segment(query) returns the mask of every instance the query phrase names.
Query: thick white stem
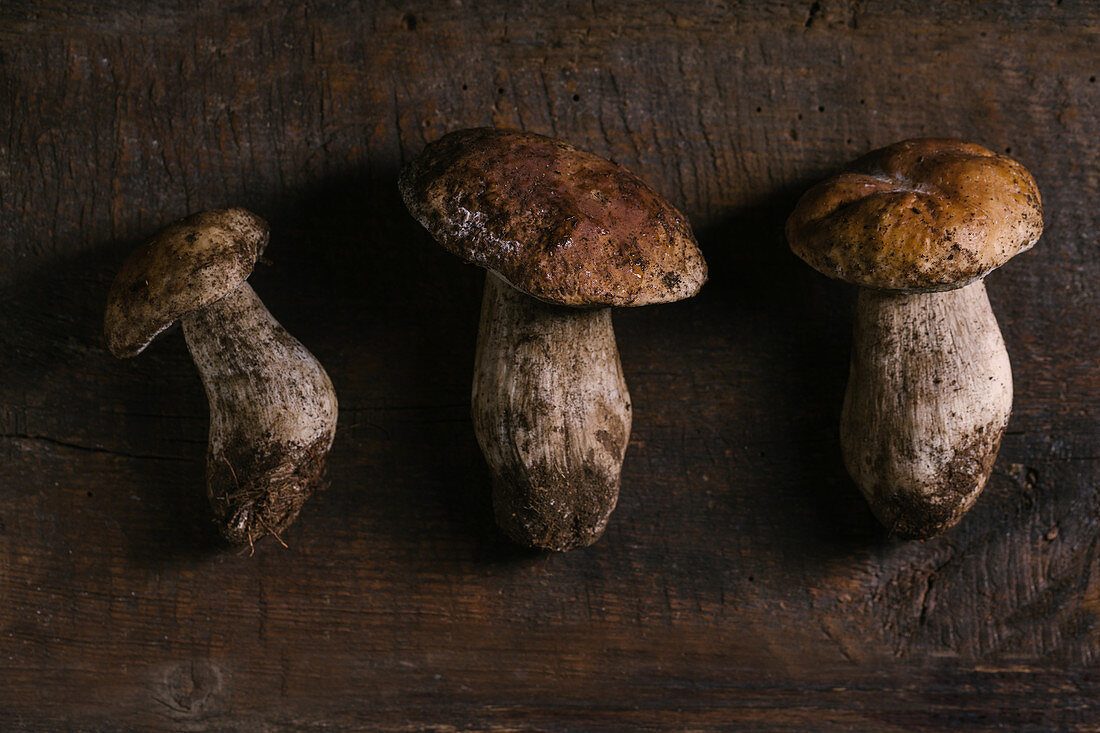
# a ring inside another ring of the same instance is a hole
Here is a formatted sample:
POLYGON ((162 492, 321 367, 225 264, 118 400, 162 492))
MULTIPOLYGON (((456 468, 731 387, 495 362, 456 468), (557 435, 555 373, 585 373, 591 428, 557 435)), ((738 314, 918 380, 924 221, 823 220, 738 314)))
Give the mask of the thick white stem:
POLYGON ((610 309, 583 310, 546 304, 522 294, 490 271, 486 281, 473 384, 472 413, 476 435, 493 476, 493 499, 498 525, 516 541, 528 546, 558 551, 593 543, 602 533, 619 495, 621 467, 631 429, 631 407, 613 332, 610 309))
POLYGON ((991 472, 1012 406, 1012 379, 1008 355, 982 281, 961 288, 939 293, 901 294, 862 290, 858 299, 850 376, 841 420, 841 438, 846 467, 884 525, 899 536, 928 538, 955 524, 977 499, 991 472))
POLYGON ((182 318, 184 334, 208 396, 211 416, 207 462, 207 490, 224 535, 233 542, 246 543, 265 534, 278 532, 293 520, 318 483, 326 454, 334 437, 338 409, 334 388, 320 363, 272 317, 247 282, 224 298, 182 318))

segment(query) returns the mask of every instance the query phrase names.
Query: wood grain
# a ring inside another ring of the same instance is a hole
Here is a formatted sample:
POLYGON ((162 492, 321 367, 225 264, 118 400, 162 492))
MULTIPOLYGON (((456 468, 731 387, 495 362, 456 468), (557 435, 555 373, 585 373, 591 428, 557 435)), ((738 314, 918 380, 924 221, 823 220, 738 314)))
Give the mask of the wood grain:
POLYGON ((0 727, 6 730, 409 729, 450 730, 1023 730, 1098 729, 1098 531, 1100 356, 1100 207, 1100 10, 1091 2, 798 2, 749 3, 479 2, 249 4, 12 2, 0 7, 0 727), (468 407, 482 274, 441 251, 405 212, 395 188, 399 166, 445 130, 478 125, 514 126, 560 137, 629 166, 691 217, 711 268, 711 281, 693 301, 616 313, 615 327, 635 412, 619 507, 597 546, 559 556, 528 555, 497 535, 468 407), (1044 197, 1047 230, 1037 246, 986 281, 1014 366, 1016 404, 990 484, 972 512, 945 537, 922 543, 884 537, 841 464, 837 427, 850 347, 853 290, 816 274, 788 253, 781 227, 800 191, 857 154, 897 139, 926 134, 963 137, 1010 154, 1032 170, 1044 197), (177 329, 126 363, 106 353, 100 326, 109 282, 130 250, 162 225, 193 210, 242 204, 272 222, 271 261, 249 280, 274 315, 327 366, 343 407, 325 492, 314 498, 285 538, 239 555, 216 545, 202 494, 207 419, 204 393, 177 329))

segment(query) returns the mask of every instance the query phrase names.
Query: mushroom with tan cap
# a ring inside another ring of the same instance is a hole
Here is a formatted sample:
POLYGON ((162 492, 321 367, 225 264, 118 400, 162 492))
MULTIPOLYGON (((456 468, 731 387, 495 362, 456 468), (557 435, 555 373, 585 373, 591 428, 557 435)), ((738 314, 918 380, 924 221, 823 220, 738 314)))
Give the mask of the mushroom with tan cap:
POLYGON ((472 414, 476 436, 493 475, 493 501, 498 524, 511 538, 526 546, 561 551, 595 542, 602 533, 618 498, 622 463, 631 427, 631 407, 612 327, 610 306, 638 306, 679 300, 694 295, 706 280, 706 265, 685 218, 640 179, 614 163, 560 141, 532 133, 484 128, 453 132, 432 143, 401 173, 400 190, 410 213, 450 252, 487 270, 473 381, 472 414))
POLYGON ((208 496, 224 538, 238 544, 249 544, 268 533, 276 536, 294 520, 320 480, 326 454, 333 442, 338 404, 332 384, 317 359, 273 318, 246 281, 269 239, 267 222, 242 208, 205 211, 173 223, 133 253, 117 275, 110 291, 105 320, 105 334, 110 351, 120 359, 138 354, 161 332, 181 320, 187 345, 201 376, 211 411, 206 474, 208 496))
POLYGON ((1012 379, 1008 355, 982 280, 988 273, 1037 242, 1043 227, 1040 195, 1032 176, 1020 163, 975 144, 943 139, 919 139, 901 142, 866 155, 804 194, 787 223, 787 238, 794 253, 826 275, 862 286, 857 303, 850 375, 841 417, 841 441, 846 467, 882 523, 900 537, 928 538, 955 524, 973 504, 988 480, 1012 407, 1012 379))

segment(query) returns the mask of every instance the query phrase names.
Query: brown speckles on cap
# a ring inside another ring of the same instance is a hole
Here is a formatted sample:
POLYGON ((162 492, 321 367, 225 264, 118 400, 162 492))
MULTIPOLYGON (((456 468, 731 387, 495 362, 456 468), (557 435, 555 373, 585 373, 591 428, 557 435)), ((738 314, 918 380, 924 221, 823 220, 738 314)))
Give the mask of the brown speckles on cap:
POLYGON ((116 276, 109 295, 105 319, 105 333, 109 349, 117 357, 127 357, 137 355, 159 334, 185 314, 207 305, 227 295, 247 279, 268 241, 268 224, 262 219, 241 207, 201 212, 172 223, 131 255, 116 276))
POLYGON ((945 139, 915 139, 877 150, 853 162, 842 172, 811 189, 802 197, 787 223, 787 238, 794 253, 826 275, 867 287, 901 291, 929 291, 953 289, 982 277, 1037 241, 1043 228, 1040 194, 1031 174, 1020 163, 975 144, 945 139))
POLYGON ((544 301, 566 305, 636 306, 682 299, 694 295, 706 280, 707 268, 686 218, 639 178, 612 162, 552 138, 525 132, 481 128, 453 132, 427 146, 421 155, 403 171, 399 184, 404 201, 417 220, 448 250, 470 262, 495 271, 517 289, 544 301))

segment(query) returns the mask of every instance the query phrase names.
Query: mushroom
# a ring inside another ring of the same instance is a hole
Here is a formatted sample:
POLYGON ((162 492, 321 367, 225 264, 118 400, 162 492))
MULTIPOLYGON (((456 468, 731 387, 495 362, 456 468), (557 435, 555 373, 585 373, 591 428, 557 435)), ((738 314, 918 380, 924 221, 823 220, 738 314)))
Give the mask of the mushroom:
POLYGON ((477 439, 492 473, 494 510, 498 524, 513 540, 530 547, 561 551, 597 541, 618 499, 622 464, 631 428, 631 407, 613 331, 610 308, 675 301, 695 295, 706 279, 706 265, 685 217, 640 179, 614 163, 560 141, 532 133, 484 128, 456 131, 430 144, 401 174, 399 186, 409 211, 448 251, 487 270, 472 390, 472 417, 477 439))
POLYGON ((105 334, 109 350, 120 359, 139 354, 160 333, 179 320, 208 397, 211 416, 206 467, 207 493, 223 537, 236 544, 250 543, 267 533, 277 536, 296 516, 320 481, 325 457, 333 441, 337 416, 337 400, 330 379, 316 358, 275 320, 246 281, 268 242, 268 225, 261 218, 241 208, 205 211, 173 223, 130 255, 113 282, 106 311, 105 334))
POLYGON ((945 139, 917 139, 897 143, 857 159, 842 172, 806 192, 787 222, 787 237, 793 252, 823 274, 859 285, 849 380, 842 410, 840 435, 845 465, 881 522, 899 537, 929 538, 956 524, 975 501, 989 478, 1011 410, 1012 382, 1008 355, 982 279, 1016 254, 1034 246, 1043 227, 1039 190, 1029 172, 1020 163, 975 144, 945 139))

